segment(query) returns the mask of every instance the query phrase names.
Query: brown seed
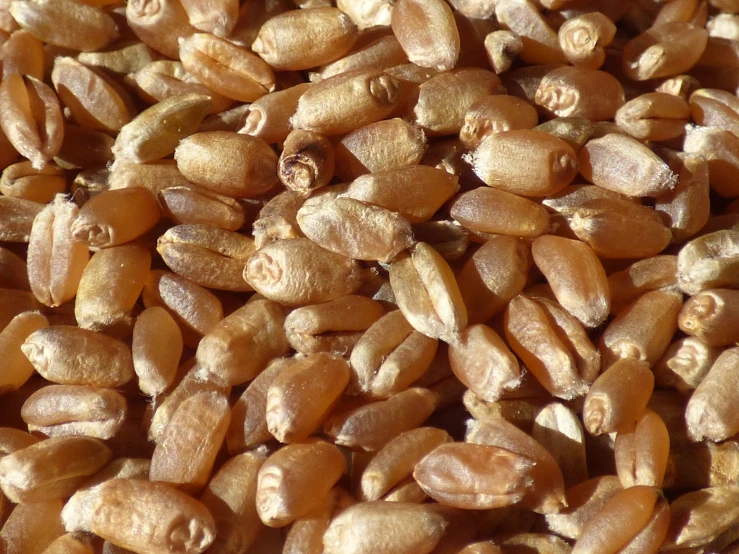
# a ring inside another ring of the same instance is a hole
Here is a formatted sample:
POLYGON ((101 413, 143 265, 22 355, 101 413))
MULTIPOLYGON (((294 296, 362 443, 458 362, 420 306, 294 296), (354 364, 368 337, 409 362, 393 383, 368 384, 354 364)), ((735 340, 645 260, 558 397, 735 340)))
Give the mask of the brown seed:
POLYGON ((121 128, 113 148, 116 164, 123 162, 143 163, 158 160, 172 153, 182 139, 196 131, 202 120, 211 108, 211 100, 206 96, 195 94, 188 94, 169 97, 142 112, 130 122, 121 128))
POLYGON ((267 394, 272 383, 285 368, 296 361, 294 358, 276 358, 258 375, 251 381, 244 392, 232 407, 231 421, 226 439, 229 452, 233 453, 240 452, 248 448, 254 448, 273 439, 268 427, 266 418, 267 394))
POLYGON ((688 300, 679 315, 679 327, 684 332, 699 339, 710 346, 727 346, 739 341, 737 330, 737 318, 739 318, 739 291, 728 289, 713 289, 700 292, 688 300))
POLYGON ((229 38, 234 43, 246 48, 250 48, 258 33, 262 25, 271 18, 281 13, 295 8, 295 4, 288 0, 270 0, 263 2, 260 0, 247 0, 241 5, 237 22, 229 38))
MULTIPOLYGON (((541 444, 554 457, 562 471, 566 486, 572 486, 587 480, 588 472, 586 456, 585 434, 581 423, 573 411, 563 404, 554 402, 545 406, 535 417, 532 432, 532 438, 541 444)), ((566 497, 569 503, 569 491, 566 491, 566 497)))
POLYGON ((251 104, 243 122, 243 126, 239 129, 239 133, 249 135, 260 138, 269 144, 273 144, 285 140, 292 130, 289 121, 297 109, 299 98, 312 86, 307 83, 302 83, 284 90, 272 92, 261 97, 251 104))
POLYGON ((487 233, 520 237, 529 237, 542 235, 548 230, 549 217, 545 208, 534 202, 511 193, 488 187, 480 187, 456 197, 450 204, 450 214, 452 218, 471 232, 487 233))
POLYGON ((292 444, 279 449, 265 461, 259 471, 256 498, 257 510, 262 521, 270 527, 283 527, 307 513, 319 504, 346 470, 346 463, 341 452, 336 446, 321 440, 313 439, 300 443, 292 444))
POLYGON ((441 73, 437 75, 420 85, 415 103, 413 107, 413 121, 430 136, 434 136, 458 134, 464 126, 465 114, 475 103, 492 94, 499 94, 505 92, 499 78, 493 72, 476 68, 466 68, 447 73, 441 73))
POLYGON ((215 92, 208 87, 204 85, 185 69, 181 62, 166 60, 156 60, 148 63, 135 72, 129 72, 128 83, 135 88, 139 97, 146 102, 153 104, 174 96, 179 96, 189 94, 195 94, 209 97, 211 101, 211 106, 208 113, 214 114, 228 109, 234 103, 231 99, 215 92))
POLYGON ((126 4, 126 20, 133 33, 142 41, 153 49, 172 59, 179 59, 179 38, 186 38, 198 31, 190 25, 187 14, 178 0, 132 0, 126 4))
POLYGON ((142 236, 156 225, 160 218, 160 209, 155 197, 149 190, 141 187, 105 191, 89 200, 80 210, 71 226, 71 232, 74 239, 95 249, 108 248, 126 243, 142 236))
POLYGON ((417 464, 414 470, 414 477, 430 496, 443 504, 457 508, 472 509, 489 509, 505 507, 520 501, 532 486, 531 472, 534 467, 534 462, 525 456, 491 445, 460 443, 441 444, 417 464))
POLYGON ((0 332, 0 356, 3 360, 4 366, 0 383, 0 391, 9 392, 18 389, 30 379, 34 372, 34 367, 25 356, 21 349, 21 344, 34 332, 40 329, 48 327, 48 321, 46 317, 36 312, 24 312, 12 318, 8 324, 0 332))
POLYGON ((602 265, 591 248, 583 243, 563 238, 547 235, 536 239, 531 247, 534 261, 547 279, 559 303, 587 327, 594 327, 600 325, 608 317, 610 298, 607 279, 602 265))
POLYGON ((115 22, 111 16, 100 8, 71 0, 15 0, 9 8, 10 13, 22 28, 47 43, 57 46, 74 50, 87 51, 99 50, 117 38, 119 33, 115 22))
POLYGON ((297 109, 290 119, 291 127, 313 131, 327 135, 338 135, 350 132, 385 118, 393 112, 400 100, 401 82, 380 70, 360 70, 334 76, 311 86, 299 99, 297 109))
POLYGON ((141 245, 133 244, 102 250, 94 254, 83 271, 75 303, 75 318, 81 328, 110 333, 127 335, 133 325, 133 312, 149 273, 151 262, 151 253, 141 245))
POLYGON ((376 451, 402 432, 414 429, 422 424, 434 410, 436 402, 434 393, 425 388, 411 388, 393 395, 386 400, 354 406, 350 403, 337 407, 324 424, 324 432, 338 445, 353 449, 368 451, 376 451))
POLYGON ((518 34, 522 42, 522 48, 519 54, 520 59, 529 64, 565 64, 567 60, 561 49, 556 31, 552 29, 533 3, 526 0, 504 0, 496 3, 495 12, 498 20, 502 27, 518 34))
POLYGON ((191 348, 196 347, 201 337, 212 330, 223 318, 223 308, 219 299, 210 292, 186 279, 173 273, 159 270, 152 270, 142 292, 142 299, 145 307, 160 306, 168 310, 182 330, 184 343, 191 348))
POLYGON ((413 226, 414 237, 420 242, 424 242, 431 245, 449 263, 457 262, 464 256, 468 249, 470 242, 468 233, 462 228, 451 221, 443 220, 439 221, 434 221, 422 222, 413 226))
POLYGON ((289 189, 307 195, 312 191, 328 184, 334 176, 335 159, 333 147, 329 141, 322 135, 308 131, 298 129, 291 132, 285 140, 278 164, 278 176, 283 184, 289 189))
POLYGON ((361 503, 349 508, 333 519, 325 533, 323 541, 326 554, 369 554, 380 551, 395 554, 410 552, 417 554, 430 554, 442 538, 449 523, 441 511, 435 510, 427 504, 415 504, 378 501, 369 503, 361 503))
POLYGON ((67 57, 57 57, 54 63, 51 79, 60 98, 69 111, 76 123, 83 127, 110 133, 118 131, 130 121, 136 113, 135 108, 127 92, 101 70, 87 67, 73 58, 67 57))
POLYGON ((649 521, 652 514, 660 498, 660 492, 656 488, 641 486, 636 486, 619 492, 609 499, 601 509, 585 526, 573 549, 573 554, 593 554, 597 553, 612 554, 617 552, 631 541, 649 521))
POLYGON ((723 350, 722 348, 709 346, 696 337, 686 337, 677 340, 670 344, 662 357, 653 367, 656 384, 663 387, 674 388, 685 394, 690 394, 701 382, 723 350))
POLYGON ((327 251, 307 239, 298 238, 290 240, 282 240, 266 245, 255 253, 247 263, 244 273, 245 280, 259 293, 268 298, 287 306, 297 306, 327 302, 355 292, 362 283, 362 273, 356 262, 344 256, 327 251), (314 278, 309 282, 304 282, 302 276, 310 274, 314 278))
POLYGON ((99 168, 108 164, 114 160, 112 150, 115 140, 104 132, 91 129, 67 123, 64 127, 64 139, 61 147, 54 160, 62 169, 86 169, 99 168))
POLYGON ((624 488, 640 485, 661 488, 667 466, 670 447, 670 439, 668 431, 660 416, 647 409, 631 429, 617 434, 615 446, 615 455, 618 474, 624 488))
POLYGON ((520 195, 533 197, 550 195, 560 190, 570 183, 577 173, 578 164, 574 150, 562 140, 543 132, 531 130, 516 130, 498 133, 487 137, 473 153, 472 164, 476 174, 487 184, 498 189, 520 195))
POLYGON ((606 59, 606 53, 605 48, 611 44, 616 33, 616 27, 613 21, 602 13, 596 11, 577 16, 564 22, 558 31, 559 43, 566 57, 573 65, 595 69, 601 68, 606 59))
POLYGON ((611 74, 601 71, 580 67, 562 67, 549 72, 541 81, 535 95, 536 104, 560 117, 579 117, 588 119, 592 121, 603 121, 612 119, 624 102, 624 91, 620 82, 611 74))
POLYGON ((93 52, 81 52, 76 58, 85 65, 103 68, 115 74, 124 75, 135 74, 143 68, 159 59, 159 55, 145 43, 137 41, 120 43, 104 50, 93 52))
POLYGON ((193 395, 182 402, 171 416, 164 435, 157 443, 152 456, 149 480, 169 483, 183 491, 190 492, 199 491, 207 482, 229 426, 230 412, 227 396, 216 392, 202 392, 193 395))
POLYGON ((350 373, 348 365, 340 356, 320 351, 285 367, 269 386, 266 398, 266 421, 270 433, 282 443, 296 443, 306 439, 317 430, 326 418, 348 385, 350 373))
POLYGON ((3 132, 14 149, 30 160, 35 169, 42 169, 59 151, 62 145, 64 130, 61 110, 58 99, 50 87, 31 76, 24 77, 14 72, 3 79, 0 88, 0 108, 5 115, 0 122, 3 132))
POLYGON ((60 194, 36 216, 30 235, 27 261, 30 287, 37 299, 47 306, 58 306, 74 298, 89 256, 86 245, 76 240, 73 231, 74 223, 79 211, 76 205, 68 201, 60 194))
POLYGON ((658 196, 673 189, 677 183, 677 177, 661 159, 644 145, 625 135, 610 133, 603 137, 590 140, 579 152, 580 169, 584 177, 591 182, 604 188, 630 196, 658 196))
POLYGON ((425 373, 430 366, 437 351, 438 341, 429 338, 413 329, 399 310, 394 310, 376 320, 362 335, 352 350, 350 361, 351 365, 351 377, 353 392, 358 392, 374 398, 387 398, 407 388, 425 373))
POLYGON ((259 196, 274 186, 278 181, 277 172, 277 156, 267 144, 260 139, 231 132, 206 132, 192 135, 182 140, 175 151, 175 158, 178 168, 187 179, 214 192, 234 197, 250 197, 259 196))
POLYGON ((364 296, 349 295, 329 302, 295 309, 285 319, 285 332, 288 341, 295 350, 304 354, 310 354, 318 352, 329 352, 347 357, 351 352, 354 345, 368 328, 384 315, 385 311, 381 304, 364 296))
POLYGON ((678 315, 683 306, 681 293, 658 290, 645 293, 634 302, 618 312, 616 317, 605 330, 601 338, 605 366, 609 365, 618 358, 633 358, 645 361, 652 367, 664 353, 677 329, 678 315))
POLYGON ((112 479, 91 489, 78 492, 67 504, 62 514, 62 520, 68 532, 82 531, 91 532, 121 547, 136 551, 147 550, 153 554, 165 554, 176 550, 196 554, 204 552, 215 539, 216 530, 213 518, 203 504, 166 484, 136 479, 112 479), (145 521, 149 532, 142 534, 138 530, 145 521), (156 518, 151 517, 152 512, 157 514, 156 518))
POLYGON ((467 325, 467 314, 462 297, 451 269, 440 255, 430 246, 424 243, 418 243, 407 253, 401 254, 390 266, 390 282, 396 297, 398 306, 405 317, 414 328, 427 336, 453 342, 455 338, 467 325))
POLYGON ((583 409, 583 419, 586 429, 593 435, 622 431, 631 427, 643 414, 654 386, 654 377, 647 363, 630 358, 625 358, 617 361, 596 379, 586 397, 583 409))
POLYGON ((466 441, 473 444, 496 447, 515 454, 519 457, 529 461, 532 465, 527 473, 528 482, 521 505, 538 513, 546 514, 558 512, 567 506, 564 491, 564 482, 562 472, 554 458, 542 445, 508 421, 501 419, 492 419, 480 421, 472 420, 468 425, 466 441))
POLYGON ((203 188, 192 186, 176 186, 163 189, 159 195, 160 202, 167 214, 175 223, 195 225, 211 225, 229 231, 237 231, 244 225, 246 218, 245 210, 239 202, 232 198, 215 193, 203 188))
POLYGON ((458 178, 442 170, 421 165, 414 165, 408 167, 376 172, 358 177, 347 188, 344 196, 379 206, 400 214, 412 224, 428 220, 441 208, 443 204, 459 190, 458 178))
POLYGON ((183 344, 182 334, 175 321, 163 307, 154 306, 144 310, 137 318, 133 329, 132 350, 134 369, 139 381, 139 388, 145 394, 156 397, 166 391, 172 384, 175 378, 182 352, 183 344))
POLYGON ((253 51, 274 68, 281 70, 304 70, 331 62, 343 56, 350 50, 357 38, 357 27, 348 16, 339 9, 329 7, 287 11, 268 20, 261 28, 254 42, 251 46, 253 51))
POLYGON ((95 554, 89 539, 81 537, 77 537, 72 534, 66 534, 53 541, 42 554, 95 554))
POLYGON ((717 359, 691 396, 685 411, 688 432, 692 440, 698 441, 704 438, 718 442, 723 440, 735 434, 739 428, 736 412, 732 407, 734 403, 735 388, 730 384, 733 379, 733 374, 739 352, 738 348, 731 348, 725 350, 717 359))
POLYGON ((185 69, 198 80, 218 94, 243 102, 252 102, 275 89, 275 78, 272 69, 258 57, 249 51, 221 38, 205 33, 196 33, 182 40, 179 50, 179 55, 185 69))
POLYGON ((233 29, 238 18, 239 10, 239 3, 235 0, 221 0, 215 3, 209 2, 203 2, 199 0, 185 0, 182 5, 187 14, 191 25, 198 29, 215 35, 224 37, 229 35, 233 29))
POLYGON ((522 376, 518 361, 508 348, 499 335, 490 327, 480 324, 467 326, 461 334, 458 341, 449 346, 449 362, 454 373, 460 381, 482 399, 493 402, 499 399, 508 391, 517 388, 520 384, 522 376))
POLYGON ((40 374, 49 381, 61 384, 74 385, 84 385, 115 388, 128 382, 134 375, 130 351, 124 343, 100 333, 70 326, 59 325, 40 329, 32 333, 21 346, 22 351, 40 374))
POLYGON ((258 472, 264 460, 263 453, 249 452, 232 458, 225 462, 210 481, 199 499, 213 516, 216 524, 217 536, 210 550, 217 552, 242 552, 248 550, 264 527, 257 513, 255 504, 258 472))
POLYGON ((460 53, 460 38, 451 8, 441 0, 435 0, 424 2, 417 0, 396 0, 392 13, 391 21, 393 32, 402 46, 410 61, 422 67, 432 68, 441 71, 447 71, 455 67, 460 53))
POLYGON ((23 290, 27 291, 31 289, 28 280, 26 262, 19 256, 6 248, 0 247, 0 288, 23 290))
POLYGON ((523 49, 523 41, 519 35, 509 30, 500 30, 489 33, 485 38, 484 45, 487 56, 493 71, 497 74, 506 73, 511 67, 517 57, 523 49))
POLYGON ((139 187, 146 188, 157 196, 164 190, 168 188, 181 186, 195 188, 180 172, 174 160, 162 160, 144 164, 129 163, 117 165, 114 171, 110 171, 107 184, 104 190, 112 190, 139 187))
POLYGON ((305 205, 297 212, 297 221, 302 232, 310 239, 325 249, 350 258, 361 260, 376 260, 388 263, 402 251, 412 246, 413 242, 411 227, 407 220, 397 213, 350 198, 341 197, 332 200, 328 200, 318 205, 305 205))
MULTIPOLYGON (((579 117, 560 117, 549 120, 533 129, 548 133, 563 140, 577 152, 578 152, 595 131, 597 125, 587 119, 579 117)), ((572 185, 573 187, 578 185, 572 185)))
POLYGON ((242 273, 246 262, 255 251, 254 241, 244 235, 205 225, 179 225, 171 228, 157 239, 157 250, 168 267, 178 274, 201 286, 214 289, 236 291, 250 291, 251 287, 243 280, 242 273))
POLYGON ((698 61, 706 47, 709 32, 686 22, 676 21, 653 26, 624 45, 623 50, 623 70, 630 79, 641 81, 654 78, 669 77, 685 73, 698 61), (685 47, 689 42, 690 48, 685 47))
POLYGON ((66 498, 72 495, 86 479, 107 464, 111 457, 111 451, 102 441, 87 437, 59 437, 44 440, 0 459, 0 486, 7 497, 14 502, 34 503, 66 498))
POLYGON ((118 431, 127 415, 127 406, 126 399, 112 389, 66 385, 50 385, 40 389, 29 397, 23 405, 21 411, 21 416, 28 425, 29 431, 40 433, 50 437, 80 435, 106 440, 112 438, 118 431))
POLYGON ((304 237, 297 224, 297 212, 306 200, 303 196, 293 191, 285 190, 268 201, 260 210, 256 219, 252 225, 252 232, 258 250, 269 244, 282 239, 292 239, 304 237))
POLYGON ((197 349, 197 358, 204 376, 224 385, 235 385, 244 383, 254 378, 273 358, 283 356, 287 351, 289 346, 283 330, 285 314, 281 306, 268 300, 258 300, 248 303, 221 321, 204 337, 197 349))

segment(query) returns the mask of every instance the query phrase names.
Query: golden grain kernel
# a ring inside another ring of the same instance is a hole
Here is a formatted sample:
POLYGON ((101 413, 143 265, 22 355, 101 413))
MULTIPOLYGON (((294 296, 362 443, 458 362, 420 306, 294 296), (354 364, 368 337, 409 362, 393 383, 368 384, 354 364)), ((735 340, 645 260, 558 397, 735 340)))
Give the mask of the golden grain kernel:
POLYGON ((641 81, 654 78, 675 76, 688 71, 698 61, 706 47, 708 36, 706 29, 695 27, 690 23, 679 21, 675 21, 654 26, 625 44, 623 48, 623 69, 627 77, 641 81))
POLYGON ((434 0, 423 2, 416 0, 396 0, 392 13, 391 23, 393 31, 411 62, 423 67, 432 68, 441 71, 447 71, 455 67, 460 53, 460 37, 451 8, 440 0, 434 0))
POLYGON ((2 173, 0 180, 0 193, 6 196, 20 198, 34 202, 45 203, 51 202, 57 194, 62 193, 66 190, 66 180, 62 169, 54 165, 46 165, 42 170, 34 169, 30 160, 9 165, 2 173))
POLYGON ((30 32, 23 30, 18 30, 10 35, 6 41, 0 47, 0 60, 2 60, 2 73, 3 77, 16 73, 23 75, 31 76, 39 80, 44 80, 44 56, 43 43, 30 32))
POLYGON ((574 65, 594 69, 600 68, 606 60, 605 47, 609 46, 613 40, 616 33, 616 27, 613 21, 602 13, 596 11, 583 14, 568 20, 562 24, 558 31, 559 44, 568 60, 574 65))
POLYGON ((143 42, 153 49, 176 61, 179 57, 179 38, 187 38, 198 31, 190 25, 187 14, 178 0, 133 0, 126 3, 126 20, 133 33, 143 42))
POLYGON ((528 64, 559 64, 566 63, 567 59, 561 49, 556 31, 552 29, 538 10, 535 4, 527 0, 503 0, 496 3, 495 12, 498 20, 502 27, 518 34, 523 45, 518 57, 528 64))
POLYGON ((690 394, 701 382, 723 350, 722 348, 709 346, 696 337, 686 337, 677 340, 670 344, 662 357, 654 366, 655 380, 658 385, 665 387, 674 388, 683 393, 690 394))
POLYGON ((584 118, 594 121, 603 121, 612 119, 624 103, 624 90, 618 79, 606 72, 580 67, 561 67, 546 74, 540 83, 535 95, 536 104, 560 117, 577 117, 584 118))
POLYGON ((176 186, 166 188, 159 193, 159 199, 168 216, 176 223, 181 224, 214 226, 229 231, 236 231, 242 228, 246 220, 245 208, 235 199, 215 193, 203 188, 193 186, 176 186))
POLYGON ((0 390, 7 392, 20 388, 34 374, 34 367, 29 361, 21 350, 21 346, 32 333, 40 329, 48 327, 48 321, 46 317, 36 312, 25 312, 14 316, 0 332, 0 356, 4 361, 4 368, 0 385, 0 390))

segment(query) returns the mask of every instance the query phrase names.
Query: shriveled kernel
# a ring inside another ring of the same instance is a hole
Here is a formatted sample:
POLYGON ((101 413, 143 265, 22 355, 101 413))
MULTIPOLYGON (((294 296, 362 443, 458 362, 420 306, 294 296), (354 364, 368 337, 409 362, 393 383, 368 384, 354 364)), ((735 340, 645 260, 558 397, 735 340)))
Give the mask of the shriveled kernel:
POLYGON ((58 306, 74 298, 89 256, 87 246, 74 237, 74 223, 80 211, 75 204, 65 199, 63 195, 57 195, 54 200, 39 213, 34 220, 30 235, 27 261, 30 287, 37 299, 46 306, 58 306))
POLYGON ((0 377, 0 391, 7 392, 19 389, 34 374, 34 367, 29 361, 21 350, 21 346, 31 334, 39 329, 48 327, 48 319, 38 312, 24 312, 14 317, 0 332, 0 357, 3 361, 4 367, 0 377))
POLYGON ((304 354, 319 352, 330 352, 348 357, 356 342, 371 325, 385 313, 381 304, 364 296, 349 295, 329 302, 295 309, 285 318, 285 332, 288 340, 294 349, 304 354))
POLYGON ((68 532, 82 531, 91 532, 121 547, 136 551, 148 551, 154 554, 163 554, 179 550, 188 554, 199 554, 205 551, 215 539, 216 531, 213 517, 202 503, 166 484, 136 479, 112 479, 88 490, 80 491, 70 499, 62 513, 62 520, 68 532), (143 525, 147 530, 146 534, 139 532, 143 525), (152 511, 158 515, 155 519, 151 517, 152 511))
POLYGON ((589 246, 578 241, 547 235, 536 239, 531 247, 534 261, 547 279, 558 302, 587 327, 597 327, 608 317, 610 298, 607 277, 600 261, 589 246))
POLYGON ((677 183, 677 177, 665 162, 645 146, 634 139, 625 135, 610 133, 605 136, 588 141, 579 153, 580 169, 583 176, 591 182, 604 188, 630 196, 658 196, 673 189, 677 183))
POLYGON ((248 291, 252 288, 245 282, 242 275, 245 263, 256 252, 252 238, 233 232, 206 225, 179 225, 171 228, 157 239, 157 250, 168 267, 178 274, 201 286, 214 289, 236 291, 248 291))
POLYGON ((402 432, 408 431, 421 425, 432 413, 436 404, 435 394, 428 389, 420 388, 411 388, 393 395, 386 400, 364 404, 358 406, 348 403, 344 406, 338 406, 324 424, 324 432, 338 445, 365 451, 376 451, 402 432))
POLYGON ((335 161, 333 147, 327 139, 318 133, 298 129, 291 132, 285 140, 278 164, 278 176, 283 184, 289 189, 305 195, 316 189, 329 184, 334 174, 335 161))
POLYGON ((123 244, 138 238, 153 228, 160 220, 160 208, 154 195, 143 186, 123 189, 106 191, 89 200, 80 210, 71 226, 72 237, 94 249, 107 248, 123 244))
POLYGON ((355 292, 362 283, 362 272, 356 262, 344 256, 330 252, 320 247, 308 239, 297 238, 274 242, 265 246, 256 252, 247 263, 244 272, 244 278, 254 289, 265 297, 288 306, 296 306, 326 302, 355 292), (309 274, 314 277, 309 281, 304 281, 302 276, 309 274))
POLYGON ((80 126, 109 133, 118 131, 132 119, 135 114, 135 108, 127 92, 101 70, 88 67, 70 57, 56 57, 50 78, 60 98, 74 119, 80 126))
POLYGON ((630 358, 625 358, 617 361, 598 377, 587 394, 583 408, 583 419, 585 427, 591 434, 596 435, 627 429, 642 416, 654 386, 654 377, 647 363, 630 358))
POLYGON ((275 89, 275 77, 271 68, 255 54, 224 39, 205 33, 196 33, 180 41, 179 55, 185 69, 201 82, 218 94, 243 102, 252 102, 275 89))
POLYGON ((202 374, 211 380, 224 385, 235 385, 244 383, 254 378, 273 358, 283 356, 287 351, 289 346, 283 330, 285 311, 280 305, 268 300, 257 300, 246 304, 218 323, 199 343, 196 355, 202 374))
POLYGON ((491 32, 485 37, 484 46, 488 59, 493 70, 497 74, 501 74, 508 71, 517 57, 523 49, 523 41, 519 35, 509 30, 500 30, 491 32))
POLYGON ((10 13, 22 28, 47 43, 74 50, 85 51, 99 50, 117 38, 119 34, 115 21, 107 12, 100 8, 72 0, 14 0, 9 9, 10 13))
POLYGON ((28 425, 29 431, 42 433, 48 437, 60 436, 81 435, 106 440, 112 438, 121 427, 127 415, 127 403, 124 397, 112 389, 83 386, 63 385, 50 385, 42 388, 30 396, 22 406, 21 416, 28 425))
POLYGON ((409 223, 400 214, 350 198, 340 197, 317 205, 305 205, 297 212, 297 221, 302 232, 310 239, 323 248, 349 258, 390 262, 401 252, 413 244, 412 231, 409 223))
POLYGON ((467 312, 452 270, 441 256, 426 243, 417 243, 409 253, 401 254, 390 266, 390 282, 396 297, 400 310, 414 328, 427 336, 452 342, 467 324, 467 312))
POLYGON ((181 490, 192 492, 200 490, 207 482, 229 426, 230 412, 227 396, 216 392, 202 392, 193 395, 182 402, 170 418, 165 434, 157 444, 152 456, 149 480, 170 483, 181 490))
POLYGON ((183 348, 182 334, 175 321, 163 307, 154 306, 144 310, 137 318, 133 328, 132 353, 134 369, 139 381, 139 388, 143 393, 154 397, 166 391, 172 384, 175 378, 183 348))
POLYGON ((335 446, 324 441, 315 439, 286 446, 278 450, 264 462, 259 471, 256 498, 257 510, 262 521, 270 527, 283 527, 307 513, 321 502, 346 470, 346 463, 340 450, 335 446))
POLYGON ((0 459, 0 486, 7 497, 17 503, 28 503, 45 502, 70 497, 84 481, 108 463, 112 455, 110 449, 100 440, 87 437, 58 437, 44 440, 0 459))
POLYGON ((211 100, 206 96, 195 94, 188 94, 169 97, 142 112, 129 123, 121 128, 113 148, 116 163, 126 162, 143 163, 158 160, 174 152, 180 140, 196 131, 202 120, 211 108, 211 100))
POLYGON ((21 346, 22 351, 40 374, 49 381, 61 384, 76 385, 84 385, 113 388, 127 383, 134 375, 132 359, 128 347, 122 342, 97 332, 69 326, 53 326, 40 329, 32 333, 21 346))
POLYGON ((4 134, 12 147, 31 161, 34 169, 42 169, 59 151, 62 144, 64 131, 62 114, 58 98, 50 87, 31 76, 24 76, 14 73, 2 79, 0 86, 0 108, 4 115, 0 122, 4 134))
POLYGON ((441 71, 447 71, 455 67, 460 53, 460 36, 450 7, 441 0, 396 0, 392 13, 391 23, 393 32, 398 39, 411 62, 423 67, 432 68, 441 71))
POLYGON ((532 130, 513 130, 490 135, 477 147, 472 156, 472 163, 475 173, 488 185, 501 190, 524 196, 536 197, 549 195, 559 191, 571 182, 578 170, 577 156, 572 148, 562 140, 546 133, 532 130))
POLYGON ((295 113, 290 119, 290 125, 294 128, 305 129, 328 135, 340 135, 356 130, 363 126, 383 119, 393 112, 401 98, 401 82, 381 70, 360 70, 334 76, 313 85, 301 95, 295 113))
POLYGON ((252 197, 261 195, 278 183, 277 170, 278 157, 268 145, 260 139, 231 132, 204 132, 192 135, 182 140, 175 151, 176 166, 188 180, 214 192, 234 197, 252 197))
POLYGON ((282 443, 295 443, 306 439, 318 429, 348 385, 350 374, 349 366, 340 356, 324 352, 319 352, 297 361, 282 370, 269 387, 266 398, 266 421, 270 433, 282 443))
POLYGON ((83 271, 75 303, 75 317, 79 326, 86 329, 114 334, 119 333, 126 335, 133 325, 133 311, 150 271, 151 253, 141 245, 133 244, 105 249, 97 252, 93 255, 83 271))
POLYGON ((332 7, 287 11, 268 20, 261 28, 251 48, 257 54, 272 67, 281 70, 304 70, 331 62, 345 55, 353 46, 358 34, 356 26, 349 16, 340 10, 332 7))
POLYGON ((522 455, 491 445, 460 443, 441 444, 418 463, 414 470, 414 477, 425 491, 433 498, 443 504, 458 508, 471 509, 489 509, 505 507, 520 501, 532 486, 533 481, 531 473, 535 465, 534 461, 522 455))

